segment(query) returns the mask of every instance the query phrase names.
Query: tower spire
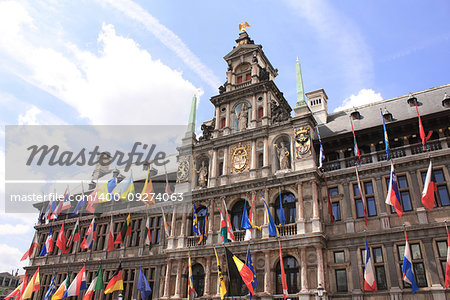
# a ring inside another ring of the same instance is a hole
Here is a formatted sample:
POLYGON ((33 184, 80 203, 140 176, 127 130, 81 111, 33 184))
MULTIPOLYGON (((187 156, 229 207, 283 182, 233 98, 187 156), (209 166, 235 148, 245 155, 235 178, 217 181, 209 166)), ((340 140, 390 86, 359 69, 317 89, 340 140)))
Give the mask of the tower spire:
POLYGON ((304 92, 303 83, 301 72, 301 69, 298 57, 297 56, 296 67, 296 74, 297 94, 297 101, 296 105, 297 107, 301 106, 306 105, 305 100, 304 92))
POLYGON ((197 104, 197 98, 195 94, 194 95, 192 99, 191 108, 188 126, 187 133, 195 133, 196 114, 197 104))

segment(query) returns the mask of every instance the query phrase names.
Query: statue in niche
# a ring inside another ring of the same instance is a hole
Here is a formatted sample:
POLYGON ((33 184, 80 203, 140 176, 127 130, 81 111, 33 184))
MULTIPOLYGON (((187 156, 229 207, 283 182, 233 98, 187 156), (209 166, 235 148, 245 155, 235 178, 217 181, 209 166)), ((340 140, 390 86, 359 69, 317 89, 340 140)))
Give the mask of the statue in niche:
POLYGON ((279 160, 280 166, 280 170, 287 169, 288 169, 290 168, 289 159, 290 154, 289 150, 286 146, 285 142, 281 142, 279 147, 276 143, 274 146, 279 160))
POLYGON ((247 108, 245 104, 242 104, 242 107, 239 113, 238 114, 235 110, 236 117, 238 121, 238 131, 241 131, 246 129, 247 128, 248 118, 248 112, 247 108))
POLYGON ((208 171, 206 166, 205 165, 205 161, 202 161, 201 166, 199 170, 194 169, 194 170, 198 175, 198 186, 202 188, 205 188, 207 185, 208 175, 208 171))

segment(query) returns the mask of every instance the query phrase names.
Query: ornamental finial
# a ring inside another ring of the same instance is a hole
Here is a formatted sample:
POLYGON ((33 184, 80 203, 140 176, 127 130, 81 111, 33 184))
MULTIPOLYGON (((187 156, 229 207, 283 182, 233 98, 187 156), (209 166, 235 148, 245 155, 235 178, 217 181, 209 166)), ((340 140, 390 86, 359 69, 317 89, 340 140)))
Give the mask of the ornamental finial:
POLYGON ((245 20, 243 23, 242 21, 239 25, 239 31, 241 32, 245 32, 247 27, 251 27, 245 20))

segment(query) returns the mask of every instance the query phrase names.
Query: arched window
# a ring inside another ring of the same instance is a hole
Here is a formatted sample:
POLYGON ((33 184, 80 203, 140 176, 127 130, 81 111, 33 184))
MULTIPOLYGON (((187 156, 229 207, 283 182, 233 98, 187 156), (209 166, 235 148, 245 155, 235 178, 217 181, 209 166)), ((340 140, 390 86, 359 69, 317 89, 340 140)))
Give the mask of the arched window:
POLYGON ((263 107, 259 107, 258 110, 258 119, 262 119, 264 110, 263 111, 263 107))
POLYGON ((203 296, 204 292, 205 274, 203 267, 199 264, 198 263, 194 265, 193 264, 192 269, 193 285, 198 297, 199 297, 203 296))
POLYGON ((264 155, 263 153, 259 153, 258 156, 258 167, 261 168, 264 166, 264 155))
MULTIPOLYGON (((233 230, 245 230, 240 226, 241 224, 242 217, 245 201, 246 203, 246 201, 242 199, 237 202, 234 205, 231 211, 231 221, 233 228, 233 230)), ((250 208, 247 202, 247 213, 248 213, 250 208)))
MULTIPOLYGON (((288 289, 288 294, 294 294, 299 292, 300 288, 300 277, 299 266, 297 261, 294 257, 290 256, 285 256, 287 257, 283 257, 283 261, 288 289)), ((281 266, 279 261, 276 267, 276 294, 283 294, 281 275, 281 266)))
MULTIPOLYGON (((207 214, 207 208, 203 206, 199 206, 201 207, 196 207, 196 209, 198 224, 199 232, 201 232, 201 227, 204 226, 205 217, 207 214)), ((193 231, 193 226, 191 226, 191 236, 195 235, 193 231)))
POLYGON ((218 176, 222 176, 223 174, 223 172, 224 164, 222 160, 219 164, 218 175, 218 176))
MULTIPOLYGON (((295 223, 296 221, 296 199, 295 197, 292 193, 288 192, 282 192, 281 195, 284 213, 286 220, 286 224, 295 223)), ((276 221, 275 219, 276 225, 280 223, 279 219, 280 213, 280 204, 279 195, 278 195, 275 201, 276 215, 276 221)))
POLYGON ((223 129, 225 127, 226 123, 226 118, 221 118, 220 128, 223 129))

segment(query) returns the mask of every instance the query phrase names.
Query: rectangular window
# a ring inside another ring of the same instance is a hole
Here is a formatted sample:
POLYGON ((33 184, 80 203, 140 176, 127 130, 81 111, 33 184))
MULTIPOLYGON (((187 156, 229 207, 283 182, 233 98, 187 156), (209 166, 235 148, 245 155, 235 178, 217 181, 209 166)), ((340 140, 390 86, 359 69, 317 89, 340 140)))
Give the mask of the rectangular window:
MULTIPOLYGON (((432 171, 436 179, 437 191, 435 194, 435 202, 436 206, 449 206, 450 204, 450 199, 448 190, 447 185, 444 174, 442 169, 437 169, 432 171)), ((425 172, 421 172, 422 178, 423 183, 425 183, 426 175, 426 170, 425 172)))
POLYGON ((151 217, 150 223, 151 225, 150 229, 152 240, 152 242, 154 245, 159 244, 160 240, 161 231, 162 225, 162 215, 158 215, 160 216, 155 216, 151 217))
MULTIPOLYGON (((371 251, 371 257, 373 268, 375 275, 376 285, 378 290, 386 290, 387 288, 387 283, 385 271, 383 255, 381 247, 373 247, 368 249, 371 251)), ((361 248, 362 270, 362 274, 364 274, 365 262, 365 248, 361 248)))
MULTIPOLYGON (((406 175, 400 175, 402 176, 397 176, 398 188, 399 188, 400 202, 402 206, 403 211, 412 211, 413 209, 410 195, 408 183, 406 175)), ((388 190, 389 186, 389 181, 390 177, 386 178, 386 187, 388 190)), ((393 206, 389 206, 391 207, 391 213, 396 213, 395 209, 393 206)))
MULTIPOLYGON (((143 268, 143 271, 146 277, 153 292, 152 293, 147 299, 148 300, 154 299, 153 298, 155 283, 155 279, 156 269, 155 267, 151 267, 149 268, 143 268)), ((139 295, 138 294, 138 299, 141 299, 140 291, 138 291, 139 295)))
POLYGON ((94 251, 103 251, 106 240, 107 229, 108 225, 107 223, 103 224, 100 224, 96 227, 97 237, 95 244, 94 251))
POLYGON ((341 216, 340 203, 339 201, 337 202, 332 202, 333 216, 334 214, 335 221, 341 221, 341 216))
POLYGON ((445 279, 446 270, 446 266, 447 254, 448 248, 447 241, 443 240, 445 241, 438 241, 436 242, 438 253, 438 258, 439 258, 443 276, 445 279))
MULTIPOLYGON (((419 243, 411 243, 410 248, 412 259, 413 269, 416 283, 418 287, 426 287, 428 286, 426 278, 425 270, 423 261, 423 257, 421 251, 421 247, 419 243)), ((402 274, 402 269, 405 247, 405 245, 397 245, 398 253, 398 257, 400 264, 400 271, 402 274)), ((411 286, 403 280, 404 287, 410 288, 411 286)))
MULTIPOLYGON (((373 186, 372 181, 362 182, 363 189, 362 193, 364 194, 366 202, 367 208, 367 216, 376 216, 377 214, 373 186)), ((354 183, 353 186, 354 195, 355 199, 355 203, 357 218, 364 218, 364 205, 359 188, 357 183, 354 183)))
POLYGON ((332 187, 328 189, 329 195, 331 196, 335 196, 339 194, 338 187, 332 187))
POLYGON ((142 218, 138 218, 140 219, 135 219, 131 220, 131 235, 129 239, 128 238, 128 242, 127 246, 130 247, 138 246, 140 245, 141 237, 141 232, 142 218))
POLYGON ((238 84, 242 83, 243 79, 242 76, 238 76, 237 78, 237 82, 238 84))
POLYGON ((348 290, 347 283, 347 279, 346 270, 344 269, 338 269, 340 270, 335 270, 336 280, 336 288, 338 292, 347 292, 348 290))
POLYGON ((86 232, 88 228, 88 226, 84 226, 86 227, 81 227, 80 230, 80 241, 78 243, 78 252, 87 252, 88 249, 83 249, 80 247, 85 237, 86 232))
POLYGON ((246 76, 246 81, 250 81, 251 79, 251 73, 247 73, 246 76))
POLYGON ((345 255, 344 251, 335 251, 334 254, 334 262, 337 263, 345 263, 345 255))
POLYGON ((123 269, 123 288, 124 288, 122 293, 123 295, 123 299, 133 299, 132 294, 133 296, 133 286, 135 273, 135 269, 123 269))

